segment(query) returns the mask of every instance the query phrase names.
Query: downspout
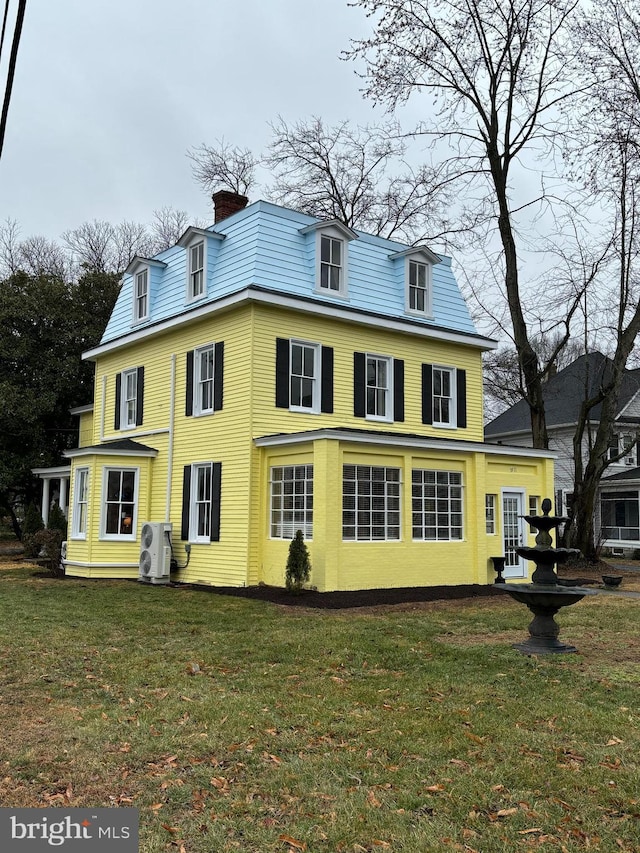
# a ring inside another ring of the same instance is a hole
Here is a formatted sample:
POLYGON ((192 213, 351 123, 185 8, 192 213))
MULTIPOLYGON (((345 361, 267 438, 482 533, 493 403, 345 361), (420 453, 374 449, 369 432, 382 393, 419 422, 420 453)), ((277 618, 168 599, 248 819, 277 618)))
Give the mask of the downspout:
POLYGON ((175 401, 176 363, 177 358, 175 352, 171 357, 170 401, 169 420, 168 453, 167 451, 167 475, 166 498, 165 521, 170 523, 171 509, 172 475, 173 463, 174 439, 175 401))

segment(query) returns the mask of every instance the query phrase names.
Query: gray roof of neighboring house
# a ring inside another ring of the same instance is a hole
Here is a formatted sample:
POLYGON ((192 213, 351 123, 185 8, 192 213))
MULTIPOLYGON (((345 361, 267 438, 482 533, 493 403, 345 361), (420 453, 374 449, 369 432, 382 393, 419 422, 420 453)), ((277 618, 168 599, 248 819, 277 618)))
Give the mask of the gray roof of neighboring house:
POLYGON ((635 481, 640 480, 640 468, 635 467, 633 468, 626 469, 618 473, 605 477, 601 478, 601 484, 605 484, 612 481, 635 481))
MULTIPOLYGON (((544 397, 547 428, 576 423, 582 402, 586 399, 595 396, 602 383, 611 371, 612 363, 608 357, 599 352, 592 352, 578 358, 548 381, 544 387, 544 397)), ((526 433, 531 431, 529 406, 525 400, 520 401, 485 426, 485 437, 494 437, 515 433, 526 433)), ((618 400, 618 413, 640 389, 640 369, 625 371, 618 400)), ((602 407, 598 405, 592 410, 591 419, 597 421, 602 407)), ((627 418, 631 422, 639 421, 639 418, 627 418)))

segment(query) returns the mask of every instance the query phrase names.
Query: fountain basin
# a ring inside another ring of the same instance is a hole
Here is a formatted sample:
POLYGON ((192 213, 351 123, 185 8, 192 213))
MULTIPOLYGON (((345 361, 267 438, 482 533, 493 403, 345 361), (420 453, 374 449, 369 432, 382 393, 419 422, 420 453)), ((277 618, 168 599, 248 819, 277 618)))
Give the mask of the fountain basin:
POLYGON ((521 643, 513 644, 514 648, 526 654, 572 653, 578 651, 574 646, 558 641, 559 628, 553 616, 563 607, 573 605, 589 595, 596 595, 598 591, 580 587, 566 587, 553 584, 511 584, 504 584, 494 584, 495 588, 505 591, 515 600, 525 604, 535 616, 529 626, 529 638, 521 643))

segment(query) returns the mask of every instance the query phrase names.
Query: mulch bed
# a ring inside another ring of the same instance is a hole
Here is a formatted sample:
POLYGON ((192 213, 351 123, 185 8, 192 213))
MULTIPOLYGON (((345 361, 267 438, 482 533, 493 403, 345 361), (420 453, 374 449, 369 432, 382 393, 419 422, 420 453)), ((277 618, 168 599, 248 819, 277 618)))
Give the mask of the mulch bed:
POLYGON ((216 594, 259 600, 290 607, 334 610, 448 600, 456 600, 472 598, 483 598, 504 594, 490 585, 479 585, 441 586, 361 590, 353 591, 320 592, 305 590, 299 594, 291 594, 284 588, 263 585, 238 588, 223 588, 184 584, 185 588, 194 588, 216 594))

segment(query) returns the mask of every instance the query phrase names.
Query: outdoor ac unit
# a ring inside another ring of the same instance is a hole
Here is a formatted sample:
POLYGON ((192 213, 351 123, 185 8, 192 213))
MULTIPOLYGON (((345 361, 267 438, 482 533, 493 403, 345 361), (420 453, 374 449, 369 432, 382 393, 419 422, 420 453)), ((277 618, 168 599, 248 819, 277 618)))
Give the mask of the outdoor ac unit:
POLYGON ((139 581, 155 584, 169 583, 170 578, 171 549, 170 538, 172 527, 171 523, 157 522, 145 522, 142 527, 139 566, 139 581))

